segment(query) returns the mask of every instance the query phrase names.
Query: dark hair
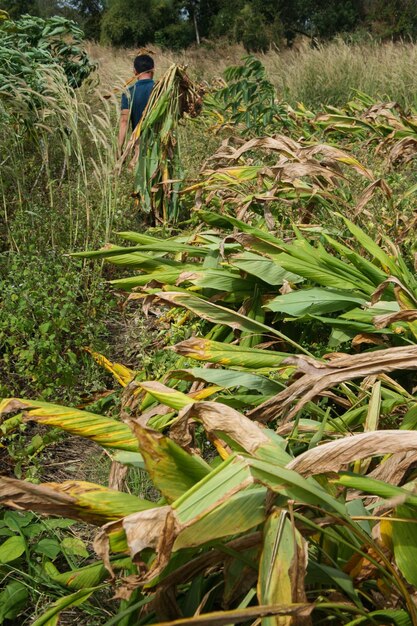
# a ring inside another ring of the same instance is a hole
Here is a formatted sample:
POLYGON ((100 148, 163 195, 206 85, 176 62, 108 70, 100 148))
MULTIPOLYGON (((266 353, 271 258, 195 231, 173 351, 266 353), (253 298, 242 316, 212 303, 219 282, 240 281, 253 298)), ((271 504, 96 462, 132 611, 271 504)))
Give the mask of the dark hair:
POLYGON ((136 57, 134 61, 134 68, 138 74, 145 73, 143 72, 148 72, 154 69, 154 62, 152 58, 148 55, 143 54, 136 57))

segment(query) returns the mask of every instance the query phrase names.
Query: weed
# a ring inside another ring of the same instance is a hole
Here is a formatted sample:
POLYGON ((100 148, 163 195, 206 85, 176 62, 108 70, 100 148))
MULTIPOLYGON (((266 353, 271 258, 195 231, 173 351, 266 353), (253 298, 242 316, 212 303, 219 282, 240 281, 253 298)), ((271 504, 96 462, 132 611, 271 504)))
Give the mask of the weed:
POLYGON ((89 555, 85 542, 74 532, 69 529, 74 526, 74 521, 67 519, 44 519, 30 512, 15 512, 5 510, 0 515, 0 578, 2 582, 2 590, 0 594, 0 625, 6 620, 15 620, 19 617, 19 624, 24 618, 24 614, 43 597, 43 601, 48 597, 53 599, 65 594, 64 590, 52 580, 59 574, 59 567, 74 569, 84 562, 89 555))

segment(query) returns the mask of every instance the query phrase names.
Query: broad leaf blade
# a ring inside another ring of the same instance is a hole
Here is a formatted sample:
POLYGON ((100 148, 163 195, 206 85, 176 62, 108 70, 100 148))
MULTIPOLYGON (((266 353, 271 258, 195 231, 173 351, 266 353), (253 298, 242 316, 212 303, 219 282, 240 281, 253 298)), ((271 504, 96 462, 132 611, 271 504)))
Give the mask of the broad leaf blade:
MULTIPOLYGON (((263 548, 260 561, 257 591, 259 604, 283 604, 302 603, 307 601, 304 585, 308 555, 307 548, 307 543, 289 519, 287 512, 280 510, 274 510, 265 523, 263 548)), ((263 626, 289 626, 293 623, 291 617, 271 617, 262 619, 263 626)), ((312 622, 306 618, 300 624, 306 626, 312 622)))
POLYGON ((18 410, 25 410, 26 418, 41 424, 60 428, 72 434, 89 439, 105 447, 135 452, 139 452, 136 440, 128 426, 113 419, 73 408, 37 401, 12 398, 2 400, 0 404, 0 415, 18 410))
POLYGON ((0 477, 0 502, 12 507, 78 519, 99 525, 118 519, 135 512, 155 507, 155 504, 135 496, 104 487, 96 484, 83 481, 66 481, 62 483, 47 483, 36 485, 28 482, 6 477, 0 477))
POLYGON ((147 469, 155 487, 171 502, 175 500, 203 478, 209 474, 210 466, 197 455, 191 455, 169 438, 156 431, 142 427, 138 422, 131 420, 132 428, 138 439, 139 447, 147 469))

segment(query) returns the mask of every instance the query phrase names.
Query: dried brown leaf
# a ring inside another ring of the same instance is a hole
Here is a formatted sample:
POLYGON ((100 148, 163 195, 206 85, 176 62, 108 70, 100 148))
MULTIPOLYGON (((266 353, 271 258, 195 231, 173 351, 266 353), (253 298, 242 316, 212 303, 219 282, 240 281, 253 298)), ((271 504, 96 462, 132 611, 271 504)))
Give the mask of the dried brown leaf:
MULTIPOLYGON (((285 163, 280 166, 276 166, 271 168, 276 176, 277 180, 281 182, 287 182, 292 183, 296 180, 308 176, 324 179, 329 186, 336 186, 338 177, 339 178, 343 176, 335 170, 322 166, 319 162, 312 160, 303 162, 285 163)), ((321 190, 322 185, 318 186, 321 190)), ((272 195, 270 189, 269 193, 272 195)))
POLYGON ((391 325, 396 322, 409 322, 417 320, 417 310, 404 310, 398 312, 376 316, 373 319, 373 324, 377 329, 381 329, 391 325))
POLYGON ((252 150, 261 149, 273 151, 286 154, 292 158, 296 158, 296 154, 300 148, 300 144, 288 137, 277 135, 278 136, 270 137, 256 138, 245 142, 238 149, 230 145, 230 139, 226 140, 210 160, 214 160, 215 161, 224 159, 237 161, 247 152, 252 150))
POLYGON ((372 456, 379 456, 385 454, 417 450, 417 432, 413 431, 388 430, 384 431, 373 431, 345 437, 336 441, 329 442, 307 451, 299 456, 288 464, 288 468, 296 471, 305 477, 322 473, 337 472, 352 462, 372 456))
POLYGON ((126 537, 132 559, 142 566, 141 553, 145 549, 149 548, 155 551, 156 557, 148 571, 144 571, 140 577, 140 583, 143 584, 158 574, 167 564, 170 558, 173 545, 180 529, 175 513, 171 507, 167 506, 157 507, 129 515, 118 521, 109 523, 102 527, 102 531, 96 537, 94 544, 94 549, 101 558, 105 558, 108 568, 108 539, 106 535, 122 527, 126 533, 126 537))
POLYGON ((302 374, 301 377, 275 396, 249 412, 248 417, 263 422, 274 419, 291 407, 292 403, 298 399, 297 403, 288 413, 283 423, 290 420, 305 404, 329 388, 346 381, 371 375, 406 369, 417 369, 417 346, 405 346, 375 351, 371 353, 343 356, 333 359, 328 363, 322 362, 306 356, 292 356, 284 360, 282 364, 296 365, 296 375, 302 374))
POLYGON ((175 284, 179 285, 184 282, 198 279, 200 274, 196 272, 186 271, 188 272, 182 272, 178 277, 175 284))
POLYGON ((380 480, 393 485, 399 485, 403 480, 408 471, 417 464, 417 450, 411 450, 409 451, 401 451, 396 453, 391 456, 384 462, 378 465, 368 476, 375 479, 380 480))
POLYGON ((298 155, 307 158, 320 154, 324 155, 329 163, 334 162, 348 164, 361 175, 372 181, 375 179, 371 171, 365 167, 349 154, 333 146, 326 144, 318 144, 314 146, 301 148, 298 155))
POLYGON ((285 279, 284 279, 283 283, 279 290, 280 295, 284 295, 292 292, 293 290, 290 283, 285 279))
POLYGON ((141 582, 141 577, 137 575, 133 574, 123 578, 122 580, 123 584, 117 588, 114 595, 112 599, 129 600, 133 592, 140 586, 141 582))
POLYGON ((31 510, 42 513, 46 512, 53 515, 59 515, 66 516, 70 510, 72 514, 76 499, 65 493, 56 491, 50 486, 46 487, 42 485, 38 485, 12 478, 2 476, 0 479, 0 502, 5 505, 18 509, 31 510))
POLYGON ((404 137, 394 144, 389 153, 387 159, 389 165, 391 166, 397 163, 401 162, 404 164, 406 164, 417 156, 417 139, 414 137, 404 137))
POLYGON ((113 489, 119 491, 124 491, 125 485, 126 476, 128 472, 128 466, 122 464, 116 461, 112 461, 110 471, 108 484, 110 489, 113 489))
POLYGON ((192 441, 192 435, 189 429, 190 421, 195 420, 200 421, 208 434, 212 435, 224 433, 249 453, 255 453, 259 446, 269 444, 270 440, 263 432, 259 426, 237 411, 230 407, 219 403, 206 401, 208 402, 198 402, 186 407, 180 412, 178 417, 172 426, 170 432, 171 438, 183 447, 189 446, 192 441))
POLYGON ((354 216, 358 216, 362 211, 366 205, 372 198, 377 190, 380 189, 385 196, 389 199, 392 197, 392 190, 387 184, 384 179, 381 178, 369 184, 360 196, 357 202, 354 212, 354 216))
POLYGON ((168 622, 160 622, 157 626, 224 626, 228 624, 241 623, 254 620, 254 618, 272 616, 289 616, 298 617, 310 615, 314 608, 313 604, 304 603, 302 604, 260 606, 256 606, 242 609, 236 609, 229 611, 220 611, 208 613, 193 617, 180 619, 168 622))
MULTIPOLYGON (((344 571, 352 578, 359 582, 378 578, 381 567, 385 566, 384 560, 381 556, 380 552, 375 551, 372 547, 364 548, 371 559, 367 558, 361 554, 357 553, 353 555, 346 565, 344 571)), ((380 546, 379 549, 385 551, 386 557, 390 557, 389 551, 380 546)))
MULTIPOLYGON (((399 279, 393 276, 390 276, 380 284, 371 296, 371 305, 376 304, 381 298, 383 293, 387 287, 391 284, 393 284, 406 294, 412 301, 415 301, 415 297, 403 284, 399 279)), ((401 307, 404 308, 402 305, 401 298, 396 298, 401 307)))
MULTIPOLYGON (((109 537, 106 531, 105 526, 99 531, 94 538, 93 542, 93 546, 94 550, 98 556, 103 562, 104 566, 110 574, 113 579, 115 578, 115 573, 112 567, 110 559, 110 544, 109 537)), ((121 525, 121 521, 111 523, 114 529, 116 524, 120 529, 121 525)))
POLYGON ((352 339, 352 347, 355 348, 363 344, 380 345, 384 345, 384 340, 380 337, 367 333, 361 333, 357 335, 352 339))

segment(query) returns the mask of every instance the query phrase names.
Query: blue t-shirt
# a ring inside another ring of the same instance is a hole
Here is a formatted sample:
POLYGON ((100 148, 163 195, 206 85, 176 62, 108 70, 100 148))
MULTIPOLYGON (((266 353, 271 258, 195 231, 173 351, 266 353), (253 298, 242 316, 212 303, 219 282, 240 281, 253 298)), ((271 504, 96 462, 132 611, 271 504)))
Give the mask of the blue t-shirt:
POLYGON ((155 82, 151 79, 144 79, 142 80, 137 80, 135 84, 128 89, 128 93, 123 93, 121 101, 121 110, 130 110, 130 118, 132 125, 132 129, 135 129, 141 118, 148 101, 155 82))

